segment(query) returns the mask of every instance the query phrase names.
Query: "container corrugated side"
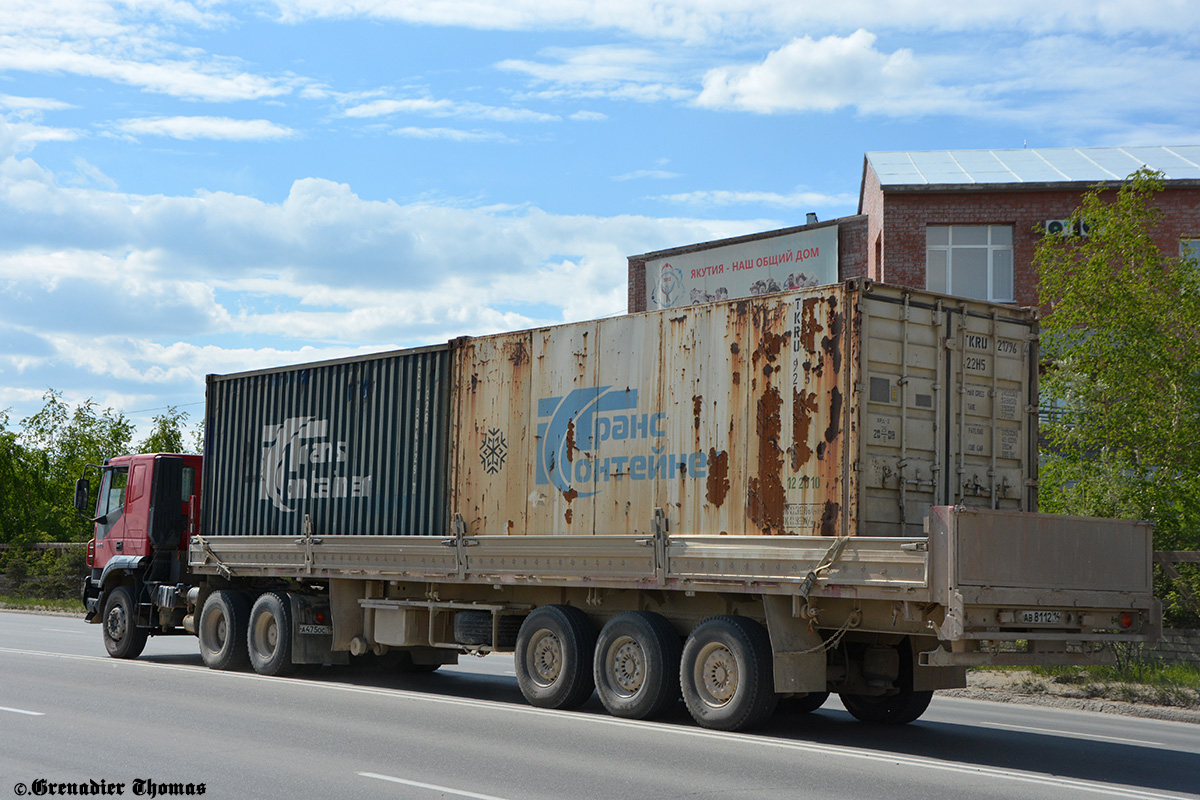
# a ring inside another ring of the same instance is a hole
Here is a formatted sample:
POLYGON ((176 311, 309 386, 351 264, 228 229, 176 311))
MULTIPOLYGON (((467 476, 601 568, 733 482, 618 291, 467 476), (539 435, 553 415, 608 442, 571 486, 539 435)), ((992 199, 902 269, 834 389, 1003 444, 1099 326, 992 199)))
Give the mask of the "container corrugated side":
POLYGON ((208 378, 202 530, 205 535, 304 535, 306 516, 315 535, 444 535, 448 528, 445 513, 450 373, 449 346, 441 346, 208 378))
POLYGON ((800 293, 716 303, 467 340, 455 348, 454 455, 450 511, 463 517, 468 534, 649 534, 655 508, 665 509, 671 533, 834 535, 853 532, 856 505, 850 502, 852 478, 846 456, 854 447, 847 403, 850 388, 845 309, 850 291, 843 285, 800 293))

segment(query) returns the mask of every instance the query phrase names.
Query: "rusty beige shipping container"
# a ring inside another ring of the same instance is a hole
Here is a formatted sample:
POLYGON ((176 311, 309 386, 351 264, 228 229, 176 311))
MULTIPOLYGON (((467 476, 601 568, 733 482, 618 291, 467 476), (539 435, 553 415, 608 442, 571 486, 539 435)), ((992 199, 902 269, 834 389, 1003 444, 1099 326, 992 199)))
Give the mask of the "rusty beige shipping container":
POLYGON ((854 281, 840 285, 464 340, 455 342, 450 514, 461 517, 467 535, 530 534, 652 534, 655 508, 663 508, 671 534, 723 534, 921 536, 928 506, 955 504, 1013 510, 1036 511, 1037 311, 854 281))

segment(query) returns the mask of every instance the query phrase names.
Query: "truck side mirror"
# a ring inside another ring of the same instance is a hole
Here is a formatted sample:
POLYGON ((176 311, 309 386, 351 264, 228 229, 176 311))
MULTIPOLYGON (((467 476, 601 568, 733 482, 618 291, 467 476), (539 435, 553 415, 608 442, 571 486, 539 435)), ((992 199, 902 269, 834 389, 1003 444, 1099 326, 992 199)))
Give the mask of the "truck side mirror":
POLYGON ((76 481, 74 499, 74 506, 76 510, 90 517, 88 502, 90 491, 90 482, 85 478, 81 478, 76 481))

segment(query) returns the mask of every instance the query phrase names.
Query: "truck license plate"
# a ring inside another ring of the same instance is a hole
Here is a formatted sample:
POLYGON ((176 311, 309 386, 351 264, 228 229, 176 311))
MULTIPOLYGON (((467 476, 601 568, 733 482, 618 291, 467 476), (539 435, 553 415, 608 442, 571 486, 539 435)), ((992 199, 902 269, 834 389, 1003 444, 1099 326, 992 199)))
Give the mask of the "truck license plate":
POLYGON ((303 624, 299 624, 299 633, 303 635, 332 635, 332 627, 327 625, 303 624))
POLYGON ((1026 610, 1021 612, 1021 619, 1022 623, 1031 624, 1056 624, 1061 623, 1062 613, 1058 611, 1032 610, 1026 610))

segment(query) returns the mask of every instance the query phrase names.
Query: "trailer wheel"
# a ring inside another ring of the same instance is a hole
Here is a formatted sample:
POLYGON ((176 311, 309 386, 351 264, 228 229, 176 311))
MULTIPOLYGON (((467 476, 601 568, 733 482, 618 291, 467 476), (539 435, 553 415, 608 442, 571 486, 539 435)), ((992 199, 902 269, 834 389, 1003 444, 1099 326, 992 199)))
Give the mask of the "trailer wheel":
POLYGON ((232 670, 244 668, 248 664, 247 634, 250 605, 248 598, 242 593, 231 590, 221 590, 211 594, 204 604, 197 627, 200 651, 205 664, 211 669, 222 670, 232 670))
POLYGON ((808 714, 821 708, 831 695, 828 691, 823 692, 811 692, 801 697, 780 700, 780 707, 788 713, 801 714, 808 714))
POLYGON ((667 620, 659 614, 641 611, 619 613, 603 627, 597 640, 594 663, 594 678, 598 695, 605 708, 614 716, 635 719, 644 719, 658 716, 670 708, 680 697, 680 688, 677 679, 681 654, 681 639, 667 620))
POLYGON ((136 605, 134 601, 132 589, 128 586, 118 586, 110 592, 104 606, 102 632, 105 647, 110 656, 115 658, 130 659, 137 658, 142 652, 148 639, 148 629, 137 627, 136 620, 136 605))
POLYGON ((286 596, 279 593, 270 592, 260 595, 250 610, 247 637, 247 647, 250 663, 255 672, 265 675, 280 676, 293 672, 292 651, 293 642, 290 604, 286 596))
POLYGON ((587 616, 579 609, 563 605, 549 605, 536 608, 525 620, 520 629, 515 649, 515 669, 522 694, 530 704, 544 708, 567 709, 580 706, 589 698, 594 688, 592 664, 596 638, 595 630, 587 616))
POLYGON ((876 696, 844 693, 839 696, 847 711, 857 719, 863 722, 882 724, 906 724, 914 721, 922 715, 929 705, 933 695, 932 691, 904 690, 894 695, 876 696))
POLYGON ((748 618, 736 616, 717 616, 705 620, 691 632, 683 649, 680 672, 682 694, 689 711, 697 723, 706 728, 730 731, 746 730, 764 723, 775 710, 778 700, 773 683, 773 657, 769 637, 762 625, 748 618))

